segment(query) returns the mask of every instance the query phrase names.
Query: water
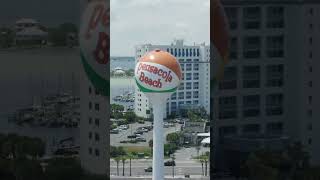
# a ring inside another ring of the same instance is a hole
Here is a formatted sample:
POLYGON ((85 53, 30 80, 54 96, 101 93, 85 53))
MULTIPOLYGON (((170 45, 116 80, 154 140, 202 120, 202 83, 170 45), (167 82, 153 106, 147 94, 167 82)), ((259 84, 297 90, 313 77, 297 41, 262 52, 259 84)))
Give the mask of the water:
MULTIPOLYGON (((16 125, 12 123, 8 123, 7 119, 8 115, 20 108, 28 107, 34 103, 37 103, 40 99, 39 95, 44 96, 55 93, 64 92, 71 93, 75 95, 79 95, 79 79, 82 68, 79 55, 79 49, 59 48, 48 48, 44 49, 24 50, 18 50, 0 51, 0 133, 16 133, 20 135, 42 138, 47 144, 47 154, 51 146, 56 142, 64 138, 73 137, 78 143, 79 137, 79 128, 57 128, 35 127, 25 127, 16 125)), ((128 78, 118 79, 111 78, 111 97, 118 95, 127 91, 134 91, 133 80, 128 78)), ((115 67, 121 67, 125 69, 129 69, 134 68, 134 59, 130 58, 117 58, 111 61, 111 69, 115 67)))

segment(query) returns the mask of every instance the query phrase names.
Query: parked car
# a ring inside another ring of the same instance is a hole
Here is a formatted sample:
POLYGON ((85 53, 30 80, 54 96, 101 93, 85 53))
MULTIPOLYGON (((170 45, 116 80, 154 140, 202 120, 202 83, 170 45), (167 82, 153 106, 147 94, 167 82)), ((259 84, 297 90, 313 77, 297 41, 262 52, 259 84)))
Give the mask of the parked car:
POLYGON ((127 130, 129 128, 128 125, 121 125, 120 124, 119 129, 127 130))
POLYGON ((135 138, 138 136, 134 134, 135 135, 128 135, 127 138, 132 138, 130 139, 135 138))
POLYGON ((166 161, 164 164, 164 166, 176 166, 175 161, 169 160, 170 161, 166 161))
POLYGON ((118 134, 119 133, 119 129, 115 128, 117 129, 114 129, 110 130, 110 133, 113 134, 118 134))
POLYGON ((146 139, 142 137, 136 137, 136 141, 139 142, 146 142, 146 139))
POLYGON ((152 167, 151 166, 149 167, 144 169, 145 172, 152 172, 152 167))

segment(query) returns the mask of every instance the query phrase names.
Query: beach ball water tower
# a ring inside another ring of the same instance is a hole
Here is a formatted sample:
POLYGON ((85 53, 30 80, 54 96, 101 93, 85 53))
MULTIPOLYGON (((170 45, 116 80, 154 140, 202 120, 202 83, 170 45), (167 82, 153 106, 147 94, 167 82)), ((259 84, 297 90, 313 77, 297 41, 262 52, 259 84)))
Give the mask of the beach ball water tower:
POLYGON ((168 52, 157 49, 148 53, 141 58, 136 65, 135 70, 135 77, 136 83, 141 92, 143 92, 148 98, 152 105, 153 111, 154 122, 153 139, 153 180, 164 180, 164 139, 163 120, 166 108, 166 102, 173 92, 175 92, 179 85, 182 78, 181 68, 179 63, 175 57, 168 52))

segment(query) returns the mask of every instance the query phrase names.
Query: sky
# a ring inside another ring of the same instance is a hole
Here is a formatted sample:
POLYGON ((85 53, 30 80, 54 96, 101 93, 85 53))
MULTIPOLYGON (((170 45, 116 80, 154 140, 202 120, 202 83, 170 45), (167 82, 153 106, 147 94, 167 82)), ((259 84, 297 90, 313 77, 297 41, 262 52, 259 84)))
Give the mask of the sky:
POLYGON ((184 39, 186 44, 200 43, 204 42, 209 45, 210 19, 209 15, 210 13, 210 0, 111 0, 110 8, 111 10, 111 27, 110 31, 111 51, 111 56, 134 56, 134 49, 135 45, 151 43, 151 44, 164 45, 168 45, 175 39, 184 39))
POLYGON ((24 18, 32 18, 38 20, 42 24, 46 26, 56 26, 63 23, 68 22, 73 23, 78 25, 80 20, 80 0, 1 0, 0 9, 0 26, 12 26, 17 19, 24 18))

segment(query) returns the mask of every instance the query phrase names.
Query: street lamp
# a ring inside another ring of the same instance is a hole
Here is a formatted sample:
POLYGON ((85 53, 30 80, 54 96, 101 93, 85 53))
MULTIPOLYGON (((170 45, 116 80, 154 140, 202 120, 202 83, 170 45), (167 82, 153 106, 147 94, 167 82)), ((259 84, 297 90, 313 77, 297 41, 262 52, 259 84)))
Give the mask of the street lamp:
POLYGON ((174 179, 174 171, 175 161, 173 161, 177 158, 175 158, 175 154, 171 154, 170 156, 172 161, 172 175, 174 179))

